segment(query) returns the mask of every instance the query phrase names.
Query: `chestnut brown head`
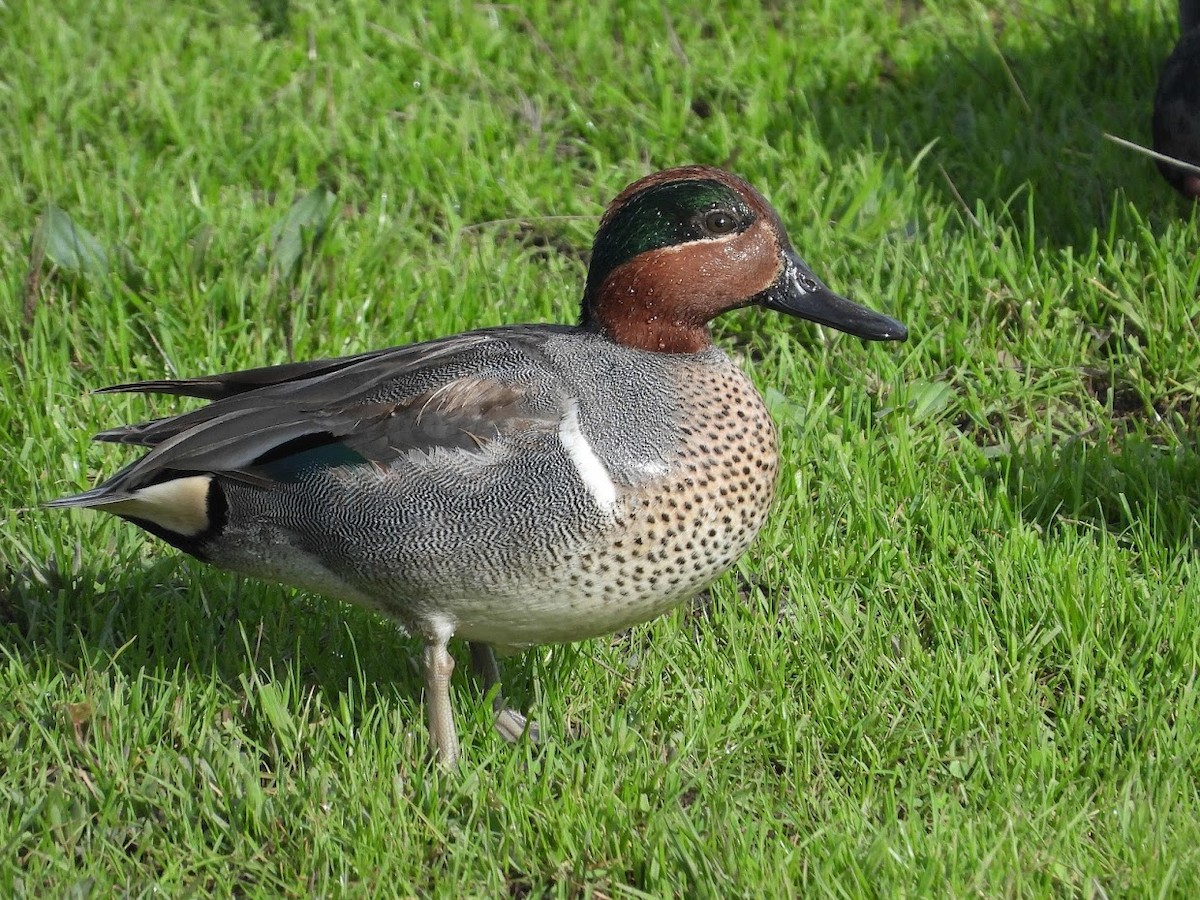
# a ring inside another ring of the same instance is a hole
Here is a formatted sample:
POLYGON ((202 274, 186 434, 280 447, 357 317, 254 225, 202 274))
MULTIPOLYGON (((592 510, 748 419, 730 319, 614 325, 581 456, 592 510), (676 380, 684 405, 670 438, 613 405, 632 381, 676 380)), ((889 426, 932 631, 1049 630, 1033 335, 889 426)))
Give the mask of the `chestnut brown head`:
POLYGON ((630 185, 611 203, 601 222, 594 244, 584 298, 581 324, 627 346, 659 352, 694 353, 710 346, 709 321, 729 310, 753 304, 801 317, 871 340, 904 340, 908 332, 900 322, 854 303, 830 291, 793 250, 781 220, 762 195, 742 179, 715 167, 689 166, 657 172, 630 185))

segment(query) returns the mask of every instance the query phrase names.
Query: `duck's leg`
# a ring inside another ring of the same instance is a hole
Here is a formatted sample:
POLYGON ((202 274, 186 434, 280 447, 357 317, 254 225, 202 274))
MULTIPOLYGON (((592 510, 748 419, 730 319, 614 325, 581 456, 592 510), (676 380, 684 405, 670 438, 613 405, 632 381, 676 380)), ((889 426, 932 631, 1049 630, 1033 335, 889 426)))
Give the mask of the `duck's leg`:
POLYGON ((456 765, 459 755, 459 745, 454 722, 449 690, 450 680, 455 664, 447 649, 447 639, 435 639, 427 643, 424 652, 424 664, 426 684, 425 704, 428 718, 430 738, 439 763, 447 767, 456 765))
POLYGON ((472 668, 484 684, 485 691, 489 692, 496 687, 493 705, 496 729, 505 740, 511 743, 517 741, 523 734, 527 734, 532 742, 538 742, 539 736, 537 724, 531 722, 522 714, 508 707, 504 700, 499 669, 493 650, 488 644, 473 642, 468 643, 471 655, 472 668))

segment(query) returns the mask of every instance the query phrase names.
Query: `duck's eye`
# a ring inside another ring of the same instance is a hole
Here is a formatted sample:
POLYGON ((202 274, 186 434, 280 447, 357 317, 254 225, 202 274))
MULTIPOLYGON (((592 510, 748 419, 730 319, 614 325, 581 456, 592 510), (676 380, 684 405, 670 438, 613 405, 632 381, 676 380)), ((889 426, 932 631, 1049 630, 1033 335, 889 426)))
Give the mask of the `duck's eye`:
POLYGON ((711 235, 723 235, 731 233, 736 230, 738 223, 734 216, 721 209, 713 209, 706 213, 703 219, 704 230, 711 235))

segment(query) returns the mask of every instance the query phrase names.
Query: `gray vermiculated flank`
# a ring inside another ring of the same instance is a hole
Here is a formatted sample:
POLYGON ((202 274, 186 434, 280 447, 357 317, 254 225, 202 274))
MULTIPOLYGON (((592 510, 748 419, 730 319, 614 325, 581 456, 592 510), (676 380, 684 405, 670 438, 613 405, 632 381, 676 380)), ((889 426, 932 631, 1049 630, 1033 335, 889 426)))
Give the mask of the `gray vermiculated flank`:
POLYGON ((666 355, 630 349, 577 329, 527 326, 494 329, 373 355, 355 366, 314 379, 246 392, 185 415, 142 426, 135 440, 157 448, 97 490, 129 491, 162 475, 162 466, 215 471, 228 508, 224 526, 198 547, 214 564, 371 606, 427 637, 448 624, 458 637, 510 647, 587 638, 652 618, 700 590, 736 560, 760 529, 774 493, 776 433, 758 394, 738 368, 717 348, 693 355, 666 355), (272 445, 318 431, 338 435, 367 461, 311 468, 274 482, 248 464, 272 445), (578 432, 613 484, 616 502, 607 509, 588 488, 562 432, 571 410, 578 411, 578 432))
POLYGON ((280 550, 281 544, 320 564, 312 588, 355 599, 401 620, 418 632, 431 630, 425 619, 450 614, 458 636, 512 646, 592 636, 653 617, 704 587, 742 553, 761 525, 772 496, 775 477, 774 433, 764 411, 741 422, 732 408, 758 396, 722 352, 714 350, 691 360, 621 349, 592 335, 549 338, 539 349, 545 356, 535 396, 554 399, 550 428, 538 428, 474 450, 412 451, 381 472, 370 466, 317 470, 283 496, 237 482, 228 483, 229 526, 208 553, 225 565, 285 581, 312 567, 280 550), (595 507, 561 441, 558 429, 565 396, 577 397, 581 430, 621 493, 619 509, 611 516, 595 507), (722 454, 726 426, 733 441, 729 457, 722 454), (321 580, 320 570, 337 573, 336 582, 321 580))

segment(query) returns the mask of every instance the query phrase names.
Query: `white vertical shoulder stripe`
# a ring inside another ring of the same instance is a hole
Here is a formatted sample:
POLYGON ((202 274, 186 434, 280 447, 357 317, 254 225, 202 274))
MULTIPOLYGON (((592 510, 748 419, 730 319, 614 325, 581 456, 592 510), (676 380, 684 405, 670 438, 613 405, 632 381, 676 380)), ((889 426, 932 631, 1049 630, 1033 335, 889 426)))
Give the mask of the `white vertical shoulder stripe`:
POLYGON ((617 491, 612 479, 585 436, 580 426, 578 400, 571 399, 559 427, 560 440, 577 470, 584 485, 599 508, 606 513, 612 512, 617 505, 617 491))

